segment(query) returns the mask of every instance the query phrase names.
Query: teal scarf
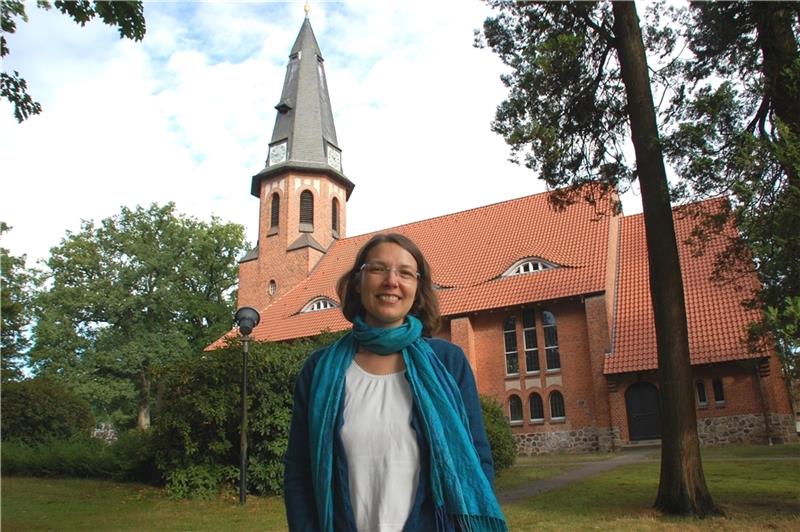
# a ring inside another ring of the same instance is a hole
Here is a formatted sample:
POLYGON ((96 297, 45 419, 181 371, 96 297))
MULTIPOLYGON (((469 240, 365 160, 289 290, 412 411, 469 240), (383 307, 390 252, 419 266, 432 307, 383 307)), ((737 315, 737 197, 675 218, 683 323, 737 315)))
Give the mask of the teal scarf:
POLYGON ((456 525, 464 531, 507 531, 507 526, 490 484, 482 468, 469 431, 468 420, 459 389, 455 381, 426 341, 421 338, 422 324, 416 317, 409 315, 402 326, 390 329, 372 328, 357 316, 352 331, 327 348, 314 370, 309 409, 312 476, 321 529, 325 532, 333 530, 333 497, 332 493, 333 445, 336 420, 344 391, 345 374, 354 358, 358 346, 380 355, 402 352, 415 403, 422 417, 424 433, 430 449, 430 480, 435 504, 438 530, 454 530, 456 525))

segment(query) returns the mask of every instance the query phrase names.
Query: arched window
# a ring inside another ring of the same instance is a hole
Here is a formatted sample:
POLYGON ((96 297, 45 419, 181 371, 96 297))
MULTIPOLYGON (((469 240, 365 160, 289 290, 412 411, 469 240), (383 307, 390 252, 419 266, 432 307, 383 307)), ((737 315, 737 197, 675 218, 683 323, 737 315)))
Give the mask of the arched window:
POLYGON ((542 321, 545 343, 547 370, 555 370, 560 369, 560 359, 556 321, 553 313, 546 310, 542 312, 542 321))
POLYGON ((724 404, 725 400, 723 384, 721 378, 713 379, 712 384, 714 394, 715 404, 724 404))
POLYGON ((277 228, 279 224, 280 200, 278 193, 273 193, 271 198, 270 219, 270 228, 277 228))
POLYGON ((277 285, 275 280, 270 280, 268 284, 268 292, 270 296, 276 295, 275 294, 277 290, 277 285))
POLYGON ((537 393, 532 393, 529 398, 531 418, 532 422, 539 422, 543 421, 544 417, 544 413, 543 402, 541 396, 537 393))
POLYGON ((338 199, 334 197, 332 200, 331 211, 331 217, 332 215, 331 224, 332 230, 335 236, 338 236, 339 228, 339 203, 338 199))
POLYGON ((313 232, 314 215, 313 200, 313 196, 311 192, 305 189, 300 196, 300 231, 309 232, 313 232))
POLYGON ((522 311, 523 333, 524 347, 526 366, 526 372, 531 373, 540 371, 534 313, 532 309, 522 311))
POLYGON ((300 313, 305 313, 319 311, 339 307, 338 303, 329 298, 322 296, 313 299, 309 302, 301 309, 300 313))
POLYGON ((519 373, 519 360, 517 348, 516 331, 516 320, 514 316, 508 316, 504 323, 503 335, 504 337, 504 347, 506 363, 506 375, 515 375, 519 373))
POLYGON ((698 405, 702 407, 707 406, 707 397, 705 385, 703 381, 696 381, 696 389, 698 405))
POLYGON ((522 409, 522 403, 520 397, 516 395, 511 395, 509 398, 509 416, 511 423, 521 423, 523 418, 522 409))
POLYGON ((565 408, 563 395, 557 391, 552 391, 549 398, 550 404, 550 411, 551 419, 561 419, 565 418, 565 408))
POLYGON ((555 264, 537 257, 528 257, 515 263, 502 274, 503 277, 533 273, 559 267, 555 264))

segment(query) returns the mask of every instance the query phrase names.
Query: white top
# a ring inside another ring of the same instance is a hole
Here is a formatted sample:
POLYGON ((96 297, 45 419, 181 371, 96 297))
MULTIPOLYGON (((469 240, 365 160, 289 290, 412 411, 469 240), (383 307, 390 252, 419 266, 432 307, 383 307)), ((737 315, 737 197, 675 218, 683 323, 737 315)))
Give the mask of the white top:
POLYGON ((415 432, 411 426, 412 408, 412 392, 404 372, 381 375, 369 374, 353 361, 346 374, 343 419, 341 436, 348 464, 350 498, 357 527, 360 532, 374 532, 402 531, 415 499, 419 472, 419 452, 415 432))

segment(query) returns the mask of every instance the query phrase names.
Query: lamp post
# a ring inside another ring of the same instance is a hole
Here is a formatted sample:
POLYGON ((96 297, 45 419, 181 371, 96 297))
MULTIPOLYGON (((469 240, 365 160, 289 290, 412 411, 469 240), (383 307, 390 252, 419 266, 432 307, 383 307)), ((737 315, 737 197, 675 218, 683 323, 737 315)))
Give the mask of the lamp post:
POLYGON ((247 394, 248 354, 250 338, 250 334, 255 326, 260 322, 260 315, 256 310, 250 307, 243 307, 237 310, 234 318, 242 338, 243 348, 242 373, 241 394, 241 410, 240 455, 240 471, 239 502, 243 505, 246 501, 246 481, 247 459, 247 432, 248 428, 247 405, 247 394))

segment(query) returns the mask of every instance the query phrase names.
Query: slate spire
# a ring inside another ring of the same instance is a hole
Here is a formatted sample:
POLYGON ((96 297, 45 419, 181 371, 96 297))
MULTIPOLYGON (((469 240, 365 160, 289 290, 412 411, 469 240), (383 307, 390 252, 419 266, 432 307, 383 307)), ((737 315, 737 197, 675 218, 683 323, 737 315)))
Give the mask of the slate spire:
POLYGON ((253 195, 258 196, 261 180, 283 170, 322 171, 346 187, 348 198, 354 186, 343 173, 341 151, 338 145, 322 56, 307 14, 290 53, 281 98, 275 107, 278 111, 269 148, 265 168, 253 178, 251 190, 253 195))

